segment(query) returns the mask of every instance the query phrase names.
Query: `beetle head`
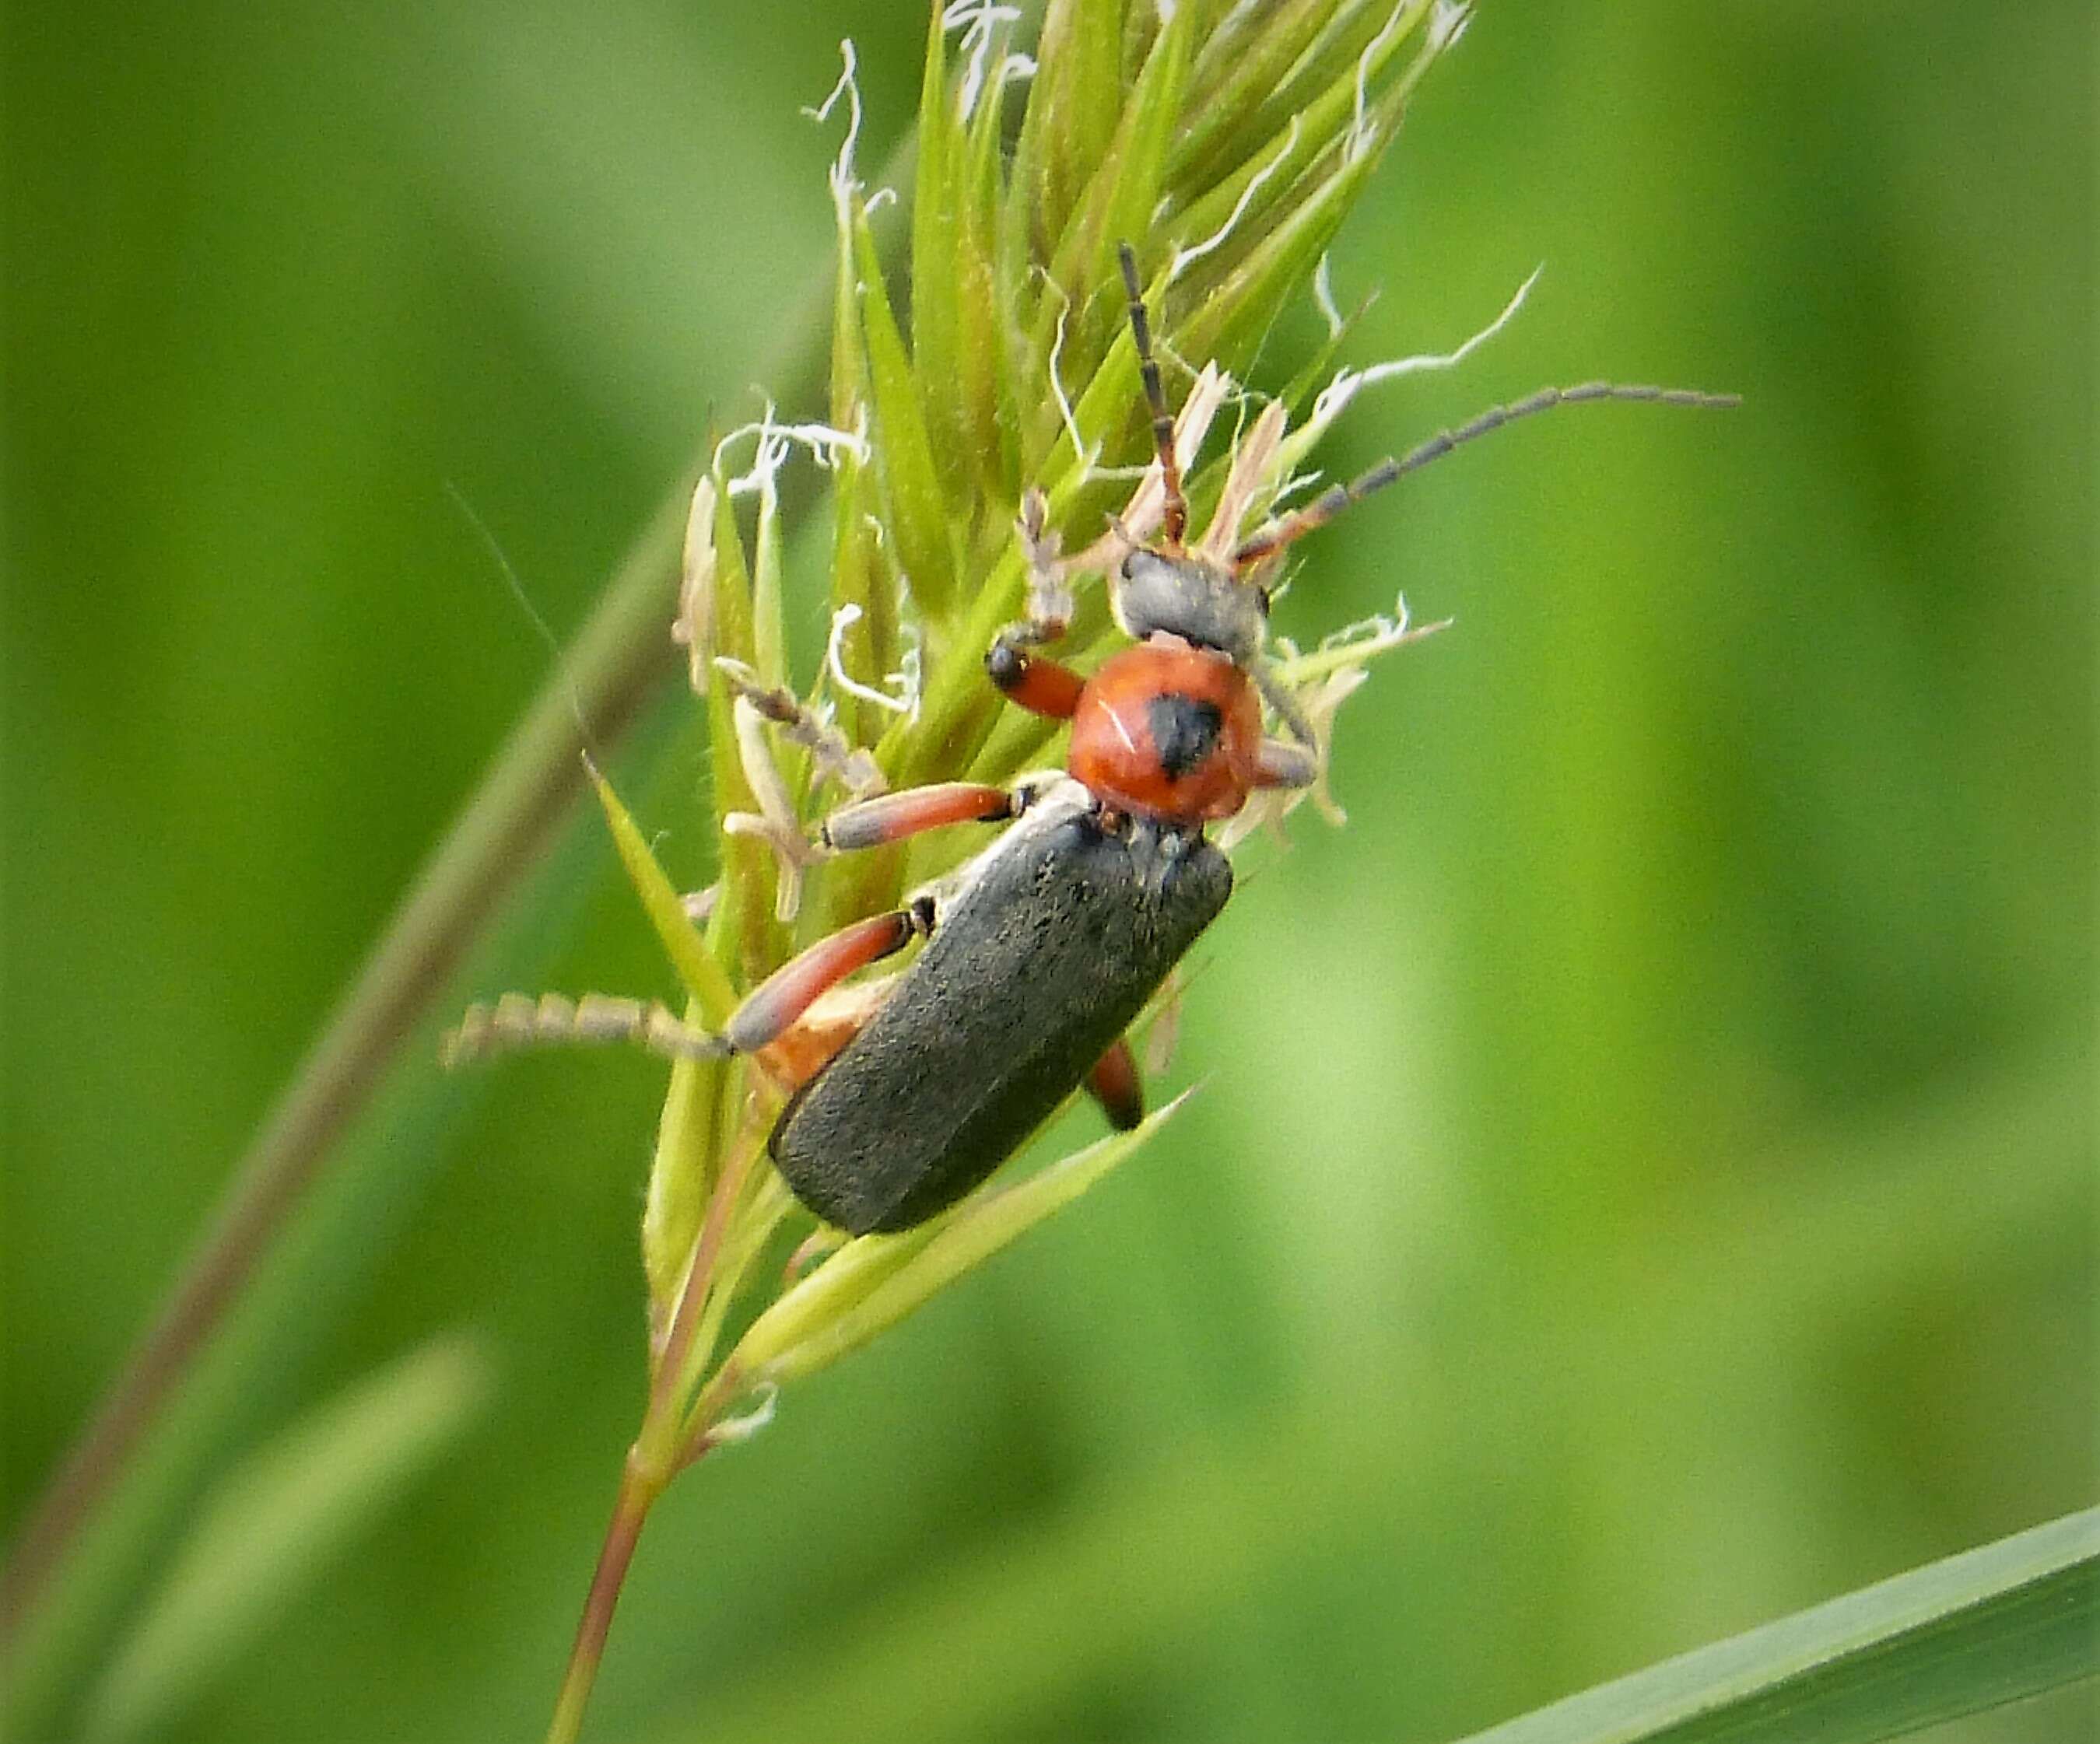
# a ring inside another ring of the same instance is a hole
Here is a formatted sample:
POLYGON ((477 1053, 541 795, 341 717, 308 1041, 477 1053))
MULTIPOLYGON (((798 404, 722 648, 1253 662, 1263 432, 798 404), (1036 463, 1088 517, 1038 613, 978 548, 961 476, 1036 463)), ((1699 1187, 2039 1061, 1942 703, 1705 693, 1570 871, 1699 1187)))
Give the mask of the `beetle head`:
POLYGON ((1234 570, 1194 552, 1167 553, 1137 546, 1128 552, 1121 563, 1112 601, 1117 621, 1124 632, 1138 641, 1160 632, 1221 652, 1242 669, 1251 669, 1259 663, 1266 640, 1268 600, 1264 589, 1240 582, 1234 570))

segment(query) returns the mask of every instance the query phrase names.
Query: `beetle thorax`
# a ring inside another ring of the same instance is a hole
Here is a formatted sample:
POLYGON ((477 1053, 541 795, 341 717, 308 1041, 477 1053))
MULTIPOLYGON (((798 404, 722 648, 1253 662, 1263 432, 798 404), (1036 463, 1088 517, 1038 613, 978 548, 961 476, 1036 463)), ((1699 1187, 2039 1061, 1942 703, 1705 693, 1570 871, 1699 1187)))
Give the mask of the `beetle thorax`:
POLYGON ((1144 645, 1114 655, 1085 685, 1073 721, 1069 769, 1104 805, 1143 817, 1189 826, 1229 817, 1241 809, 1256 777, 1261 733, 1260 704, 1253 683, 1228 655, 1157 632, 1144 645))

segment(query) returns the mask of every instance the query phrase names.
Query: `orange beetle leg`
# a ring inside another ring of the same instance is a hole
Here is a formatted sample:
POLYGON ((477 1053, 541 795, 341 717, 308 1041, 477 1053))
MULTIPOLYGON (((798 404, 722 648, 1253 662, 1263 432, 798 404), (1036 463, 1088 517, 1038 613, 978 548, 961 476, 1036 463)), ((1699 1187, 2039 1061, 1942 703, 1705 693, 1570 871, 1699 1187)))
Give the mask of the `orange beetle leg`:
POLYGON ((831 813, 820 826, 819 835, 825 845, 837 850, 855 850, 891 844, 929 830, 962 822, 1002 821, 1014 816, 1014 801, 1007 789, 984 784, 956 782, 929 784, 845 806, 831 813))
POLYGON ((1300 788, 1311 786, 1317 776, 1317 761, 1313 753, 1304 746, 1276 739, 1263 739, 1257 750, 1254 785, 1264 788, 1300 788))
POLYGON ((1070 719, 1077 709, 1085 680, 1063 663, 1026 652, 1011 637, 1002 635, 985 657, 987 675, 1008 698, 1037 715, 1056 720, 1070 719))
POLYGON ((1102 1055, 1084 1080, 1087 1090, 1100 1103, 1113 1127, 1118 1130, 1128 1130, 1138 1125, 1144 1116, 1143 1086, 1128 1039, 1121 1037, 1102 1055))
POLYGON ((822 995, 852 973, 899 950, 928 928, 925 918, 915 908, 878 915, 849 926, 810 946, 756 988, 731 1015, 724 1033, 733 1052, 748 1054, 778 1040, 822 995))

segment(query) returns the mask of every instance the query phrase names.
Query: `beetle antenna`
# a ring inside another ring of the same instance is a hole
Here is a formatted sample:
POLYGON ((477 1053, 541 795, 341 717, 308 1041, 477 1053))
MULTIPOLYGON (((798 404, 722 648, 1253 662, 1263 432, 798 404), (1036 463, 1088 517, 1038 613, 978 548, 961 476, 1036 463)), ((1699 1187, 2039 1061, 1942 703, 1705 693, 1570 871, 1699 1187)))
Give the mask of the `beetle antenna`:
POLYGON ((1237 570, 1263 562, 1302 536, 1328 523, 1349 506, 1393 482, 1401 473, 1398 464, 1388 458, 1346 485, 1332 485, 1313 501, 1255 534, 1237 548, 1233 562, 1237 570))
POLYGON ((1179 549, 1186 530, 1188 512, 1175 446, 1174 421, 1167 406, 1160 371, 1154 354, 1151 332, 1134 250, 1127 242, 1118 243, 1118 256, 1127 296, 1129 319, 1149 414, 1154 443, 1161 469, 1165 500, 1162 531, 1169 548, 1179 549))
POLYGON ((1740 406, 1740 394, 1716 394, 1692 390, 1593 381, 1567 388, 1544 387, 1526 398, 1506 405, 1493 407, 1454 429, 1438 433, 1392 465, 1393 478, 1420 469, 1456 447, 1508 424, 1561 406, 1606 401, 1646 403, 1701 409, 1727 409, 1740 406))
POLYGON ((1469 443, 1508 424, 1562 406, 1604 401, 1639 402, 1703 409, 1727 409, 1740 404, 1740 395, 1648 385, 1594 381, 1566 388, 1547 386, 1520 400, 1491 407, 1461 425, 1438 433, 1397 460, 1388 459, 1346 486, 1333 486, 1312 503, 1253 535, 1237 548, 1235 567, 1256 563, 1329 522, 1355 502, 1469 443))

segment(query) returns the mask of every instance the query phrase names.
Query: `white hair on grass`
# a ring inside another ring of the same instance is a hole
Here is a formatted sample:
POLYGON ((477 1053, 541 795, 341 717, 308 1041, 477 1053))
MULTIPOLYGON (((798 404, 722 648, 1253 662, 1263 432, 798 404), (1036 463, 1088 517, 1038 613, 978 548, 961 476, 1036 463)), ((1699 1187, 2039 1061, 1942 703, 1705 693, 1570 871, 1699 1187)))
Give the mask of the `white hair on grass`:
POLYGON ((745 1411, 718 1418, 704 1433, 704 1445, 708 1447, 736 1444, 751 1439, 770 1425, 774 1416, 779 1393, 778 1384, 765 1381, 752 1389, 752 1397, 757 1402, 745 1411))
POLYGON ((837 81, 819 105, 804 108, 801 113, 819 124, 827 121, 842 97, 848 104, 848 129, 827 179, 842 225, 845 222, 852 196, 861 187, 854 171, 854 155, 862 119, 862 106, 857 79, 857 54, 851 37, 845 37, 839 43, 843 68, 837 81))
POLYGON ((1279 638, 1277 676, 1295 687, 1325 679, 1336 672, 1361 667, 1370 658, 1435 634, 1449 627, 1454 620, 1448 618, 1423 625, 1414 625, 1404 594, 1397 596, 1392 614, 1376 614, 1326 634, 1312 653, 1300 654, 1289 641, 1279 638))
POLYGON ((1495 318, 1451 351, 1405 357, 1356 370, 1343 368, 1315 399, 1311 412, 1299 434, 1307 446, 1325 430, 1364 388, 1412 374, 1449 369, 1463 363, 1478 349, 1498 335, 1515 318, 1545 269, 1542 263, 1528 276, 1495 318))
POLYGON ((1317 265, 1312 287, 1316 306, 1326 322, 1330 339, 1338 339, 1342 336, 1346 324, 1336 303, 1332 286, 1330 256, 1323 252, 1317 265))
POLYGON ((898 654, 898 671, 889 677, 910 700, 909 719, 916 720, 923 689, 923 636, 907 579, 900 571, 895 619, 902 645, 898 654))
POLYGON ((801 113, 818 123, 827 121, 841 96, 849 102, 850 118, 847 136, 842 146, 840 157, 843 166, 850 166, 853 146, 856 143, 862 113, 857 86, 857 52, 850 37, 840 41, 843 70, 832 89, 818 106, 803 106, 801 113))
POLYGON ((910 718, 916 717, 920 703, 915 645, 907 649, 901 663, 904 669, 886 676, 884 683, 898 687, 897 696, 856 680, 845 670, 843 661, 843 643, 845 634, 864 614, 859 605, 849 601, 840 606, 833 614, 827 639, 825 658, 826 668, 833 681, 846 694, 893 713, 910 718))
MULTIPOLYGON (((842 238, 848 236, 853 199, 862 188, 856 174, 854 159, 863 113, 857 77, 857 55, 851 38, 843 38, 840 45, 844 67, 839 80, 819 106, 803 108, 802 114, 819 123, 827 121, 842 96, 848 104, 848 126, 838 154, 827 176, 842 238)), ((867 195, 862 205, 863 214, 869 216, 898 198, 894 188, 881 187, 867 195)))
POLYGON ((724 443, 748 434, 756 436, 752 465, 748 472, 729 478, 725 491, 731 500, 755 494, 767 500, 777 495, 777 478, 791 451, 791 444, 772 420, 773 407, 769 401, 765 416, 757 424, 743 426, 724 439, 724 443))
POLYGON ((1432 53, 1440 53, 1454 46, 1471 23, 1473 8, 1469 0, 1436 0, 1427 32, 1427 46, 1432 53))
MULTIPOLYGON (((1273 516, 1297 498, 1309 494, 1325 480, 1326 475, 1323 470, 1315 468, 1294 473, 1280 483, 1271 495, 1268 508, 1268 513, 1273 516)), ((1272 593, 1281 591, 1273 588, 1272 593)))
POLYGON ((1284 817, 1308 799, 1326 821, 1339 827, 1348 816, 1331 792, 1327 748, 1339 708, 1368 678, 1367 662, 1379 655, 1449 628, 1450 619, 1418 627, 1412 625, 1404 596, 1396 599, 1393 615, 1376 614, 1328 635, 1312 654, 1301 654, 1287 639, 1278 637, 1274 677, 1290 690, 1320 746, 1316 779, 1310 787, 1258 791, 1242 810, 1221 826, 1215 839, 1220 848, 1228 852, 1259 829, 1279 831, 1284 817))
POLYGON ((753 437, 757 443, 752 469, 728 479, 725 488, 731 499, 770 491, 792 447, 802 447, 822 470, 834 470, 842 454, 865 465, 871 458, 871 448, 865 432, 865 412, 857 416, 855 429, 845 431, 820 422, 779 423, 774 419, 774 403, 769 400, 760 419, 733 429, 716 444, 712 469, 719 473, 724 465, 724 456, 733 443, 753 437))
MULTIPOLYGON (((1087 443, 1079 425, 1074 406, 1061 380, 1061 356, 1071 306, 1069 295, 1045 268, 1037 270, 1045 286, 1057 297, 1061 306, 1047 363, 1052 395, 1066 435, 1088 479, 1140 479, 1148 473, 1148 464, 1109 468, 1096 465, 1101 443, 1087 443)), ((1175 355, 1165 355, 1193 377, 1196 372, 1175 355)), ((1164 355, 1166 349, 1155 334, 1154 346, 1164 355)))
MULTIPOLYGON (((963 31, 960 51, 967 59, 960 87, 960 111, 962 120, 969 120, 985 88, 987 62, 997 25, 1017 22, 1022 15, 1018 7, 995 3, 997 0, 951 0, 941 14, 940 28, 944 32, 963 31)), ((997 76, 999 87, 1005 82, 1006 70, 1004 62, 997 76)))
POLYGON ((1317 648, 1322 653, 1379 638, 1388 638, 1384 645, 1397 645, 1398 640, 1406 637, 1411 623, 1411 614, 1403 593, 1397 595, 1393 614, 1376 614, 1343 627, 1324 636, 1317 648))
POLYGON ((1360 161, 1375 143, 1377 131, 1369 116, 1368 85, 1375 66, 1382 62, 1385 50, 1414 4, 1414 0, 1401 0, 1385 24, 1366 46, 1359 57, 1355 82, 1352 122, 1344 139, 1343 161, 1351 164, 1360 161))
POLYGON ((1047 365, 1052 394, 1066 434, 1072 444, 1075 458, 1091 474, 1099 449, 1098 443, 1090 448, 1085 443, 1077 422, 1075 409, 1061 381, 1061 361, 1071 299, 1046 269, 1042 275, 1045 285, 1057 294, 1061 305, 1047 365))
POLYGON ((1295 149, 1300 130, 1300 117, 1293 114, 1284 141, 1276 153, 1251 177, 1223 224, 1211 236, 1189 247, 1177 249, 1168 269, 1167 283, 1174 284, 1190 265, 1220 246, 1235 229, 1256 194, 1295 149))

